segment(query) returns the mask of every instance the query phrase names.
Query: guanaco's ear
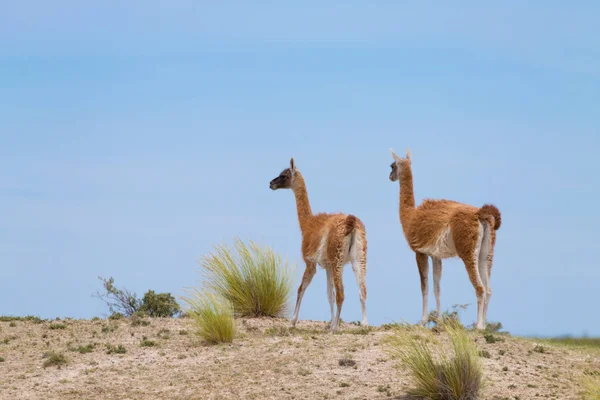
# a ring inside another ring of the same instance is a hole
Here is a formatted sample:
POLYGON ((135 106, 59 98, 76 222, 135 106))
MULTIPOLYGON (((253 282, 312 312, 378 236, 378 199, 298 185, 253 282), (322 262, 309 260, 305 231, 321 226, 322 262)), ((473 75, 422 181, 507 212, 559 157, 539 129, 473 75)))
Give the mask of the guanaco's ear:
POLYGON ((394 159, 396 162, 400 161, 400 157, 394 152, 393 148, 390 148, 390 150, 394 159))
POLYGON ((410 162, 411 160, 411 153, 410 148, 408 148, 406 153, 406 157, 410 162))
POLYGON ((290 160, 290 168, 292 173, 295 173, 296 167, 295 168, 295 163, 293 157, 290 160))

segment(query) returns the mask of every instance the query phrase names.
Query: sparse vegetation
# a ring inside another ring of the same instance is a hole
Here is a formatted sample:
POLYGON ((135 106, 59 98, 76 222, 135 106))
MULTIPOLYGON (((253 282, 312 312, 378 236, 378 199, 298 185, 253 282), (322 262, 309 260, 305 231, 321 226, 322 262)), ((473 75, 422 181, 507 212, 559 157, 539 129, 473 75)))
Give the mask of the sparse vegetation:
POLYGON ((196 334, 206 341, 213 344, 232 341, 235 334, 235 324, 233 314, 233 308, 229 302, 211 293, 202 292, 194 288, 187 297, 184 297, 184 301, 188 303, 191 308, 190 313, 196 329, 196 334))
POLYGON ((0 362, 5 362, 5 358, 1 356, 0 357, 0 362))
POLYGON ((153 347, 157 344, 154 341, 150 340, 146 337, 144 336, 140 343, 140 346, 143 347, 153 347))
POLYGON ((487 333, 487 332, 483 334, 484 340, 485 338, 486 343, 491 344, 498 342, 503 342, 504 340, 504 339, 491 333, 487 333))
POLYGON ((144 318, 138 315, 134 315, 129 319, 131 320, 130 324, 135 327, 138 326, 147 326, 151 324, 151 322, 144 318))
POLYGON ((127 352, 126 348, 122 345, 120 344, 115 346, 110 344, 108 344, 106 345, 107 351, 106 349, 106 354, 123 354, 127 352))
POLYGON ((478 354, 479 354, 480 357, 485 358, 491 358, 491 355, 489 351, 485 350, 479 350, 478 354))
POLYGON ((59 367, 68 363, 68 361, 64 354, 58 352, 50 351, 44 355, 45 360, 42 367, 46 368, 51 366, 55 366, 59 367))
POLYGON ((546 339, 537 339, 553 345, 559 345, 571 347, 592 348, 600 349, 600 338, 596 337, 576 337, 565 336, 561 337, 546 339))
POLYGON ((391 355, 397 357, 408 370, 413 380, 414 388, 409 391, 414 398, 439 400, 474 399, 478 398, 482 382, 482 373, 477 350, 461 324, 444 322, 441 327, 448 333, 452 346, 452 352, 448 351, 432 337, 432 333, 420 327, 404 326, 396 329, 388 344, 388 350, 391 355), (427 340, 418 339, 419 335, 430 336, 427 340))
POLYGON ((53 330, 62 329, 66 329, 66 325, 62 323, 52 323, 49 325, 49 329, 53 330))
POLYGON ((207 290, 231 303, 236 316, 257 316, 281 317, 286 314, 288 307, 288 302, 291 292, 291 281, 292 275, 288 267, 287 262, 283 263, 280 256, 268 247, 262 247, 253 242, 246 244, 237 237, 234 241, 234 250, 225 245, 215 247, 214 251, 201 260, 202 273, 207 290))
POLYGON ((131 292, 124 288, 120 289, 115 286, 113 277, 108 278, 98 277, 102 282, 104 292, 97 291, 93 296, 105 302, 109 308, 111 314, 110 319, 120 319, 119 315, 129 317, 133 315, 138 314, 154 317, 174 317, 180 313, 180 307, 173 296, 169 293, 156 293, 152 290, 147 291, 142 299, 138 299, 135 292, 131 292))
POLYGON ((79 346, 73 349, 73 350, 82 354, 89 353, 93 352, 94 346, 92 343, 89 344, 85 346, 79 346))
POLYGON ((30 316, 19 317, 21 316, 0 316, 0 322, 23 321, 28 321, 37 324, 44 322, 45 321, 36 316, 28 315, 30 316))
POLYGON ((536 344, 533 350, 534 352, 541 353, 548 353, 548 351, 546 347, 542 345, 538 344, 536 344))
POLYGON ((122 313, 118 312, 114 312, 107 318, 110 320, 120 320, 124 318, 124 315, 122 313))
POLYGON ((356 361, 350 358, 343 358, 339 360, 338 363, 341 366, 347 366, 352 367, 356 366, 356 361))
POLYGON ((446 324, 459 324, 462 326, 460 319, 460 313, 468 308, 469 304, 454 304, 450 309, 445 311, 442 313, 443 321, 439 321, 437 311, 431 311, 428 316, 427 325, 434 328, 438 330, 446 324))
POLYGON ((392 394, 391 389, 389 385, 379 385, 377 388, 377 392, 386 394, 386 396, 392 396, 392 394))

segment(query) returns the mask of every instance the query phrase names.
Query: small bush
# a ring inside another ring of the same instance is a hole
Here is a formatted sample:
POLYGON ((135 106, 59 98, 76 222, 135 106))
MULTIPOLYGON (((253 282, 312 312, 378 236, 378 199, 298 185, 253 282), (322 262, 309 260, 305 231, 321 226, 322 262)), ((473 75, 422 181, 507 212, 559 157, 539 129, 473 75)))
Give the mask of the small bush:
POLYGON ((66 329, 66 325, 61 323, 52 323, 49 325, 49 329, 53 330, 62 329, 66 329))
POLYGON ((180 306, 175 299, 170 293, 156 293, 152 290, 148 290, 143 297, 141 306, 139 308, 138 312, 142 312, 151 317, 173 317, 180 314, 181 311, 180 306))
POLYGON ((347 366, 352 367, 356 366, 356 361, 350 358, 343 358, 338 361, 339 366, 347 366))
POLYGON ((480 350, 478 353, 480 357, 485 358, 491 358, 491 354, 486 350, 480 350))
POLYGON ((498 342, 504 342, 504 339, 494 335, 491 333, 484 333, 484 335, 483 336, 486 342, 487 343, 492 344, 498 342))
POLYGON ((547 347, 546 349, 543 345, 536 344, 533 350, 535 352, 545 354, 543 353, 548 353, 547 347))
POLYGON ((122 313, 118 312, 114 312, 107 318, 110 320, 120 320, 124 318, 124 315, 122 313))
POLYGON ((145 337, 144 336, 140 343, 140 346, 143 347, 154 347, 156 343, 154 341, 150 340, 145 337))
POLYGON ((45 368, 51 366, 55 366, 59 367, 68 363, 68 361, 64 355, 64 354, 52 351, 45 354, 46 359, 43 364, 44 369, 45 368))
POLYGON ((491 333, 496 333, 500 332, 503 327, 501 322, 488 322, 486 326, 485 331, 491 333))
POLYGON ((451 342, 452 351, 447 350, 433 338, 433 334, 421 328, 408 326, 396 329, 395 335, 391 337, 387 350, 393 356, 397 357, 408 369, 415 387, 409 391, 414 398, 438 400, 477 399, 482 385, 482 372, 477 349, 462 326, 457 323, 442 323, 442 329, 447 332, 451 342), (430 336, 428 340, 416 339, 415 331, 430 336))
POLYGON ((13 321, 9 323, 9 327, 16 327, 16 322, 13 321))
POLYGON ((5 362, 5 358, 1 356, 0 357, 0 362, 5 362))
POLYGON ((214 251, 201 260, 202 273, 207 290, 230 302, 237 316, 258 316, 281 317, 285 315, 288 309, 288 302, 291 292, 291 279, 292 275, 286 263, 282 263, 280 256, 268 247, 261 247, 252 242, 248 245, 236 238, 234 242, 234 250, 227 246, 216 246, 214 251))
POLYGON ((217 296, 207 292, 203 292, 193 289, 187 297, 184 297, 184 301, 188 303, 191 309, 189 313, 193 320, 196 328, 196 334, 206 341, 213 344, 226 342, 231 342, 235 334, 235 326, 233 314, 233 308, 228 301, 221 299, 217 296))

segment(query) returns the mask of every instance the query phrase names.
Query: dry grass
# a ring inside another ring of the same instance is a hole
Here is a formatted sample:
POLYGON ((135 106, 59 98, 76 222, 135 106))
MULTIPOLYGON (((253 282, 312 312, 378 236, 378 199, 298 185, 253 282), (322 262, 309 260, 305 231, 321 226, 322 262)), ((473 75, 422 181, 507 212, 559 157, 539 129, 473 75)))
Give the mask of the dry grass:
POLYGON ((288 302, 291 292, 292 274, 287 264, 282 262, 281 257, 274 252, 270 247, 262 247, 253 242, 247 244, 236 238, 234 242, 234 250, 225 245, 215 247, 213 252, 202 258, 201 265, 205 288, 209 291, 229 301, 233 306, 236 316, 254 316, 283 317, 288 309, 288 302))
POLYGON ((600 399, 600 375, 591 374, 593 375, 584 375, 581 381, 582 381, 583 391, 584 389, 583 398, 585 400, 596 400, 600 399))
POLYGON ((408 393, 418 399, 443 400, 473 400, 478 399, 482 384, 483 376, 477 348, 462 326, 458 324, 441 324, 451 343, 450 349, 443 345, 427 330, 409 326, 398 327, 389 342, 389 351, 392 356, 399 358, 412 378, 414 386, 408 393))

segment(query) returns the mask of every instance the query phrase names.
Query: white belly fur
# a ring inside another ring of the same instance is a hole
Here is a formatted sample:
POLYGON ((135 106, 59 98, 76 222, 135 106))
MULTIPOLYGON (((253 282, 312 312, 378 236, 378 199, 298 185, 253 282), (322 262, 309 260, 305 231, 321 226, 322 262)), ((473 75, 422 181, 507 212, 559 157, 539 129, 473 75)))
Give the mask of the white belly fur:
MULTIPOLYGON (((322 267, 326 268, 329 263, 327 252, 327 245, 328 233, 322 237, 318 247, 315 253, 311 255, 310 260, 317 263, 322 267)), ((347 254, 343 260, 343 264, 348 263, 352 259, 357 257, 351 254, 347 254)), ((344 248, 348 248, 350 243, 349 242, 351 239, 351 235, 348 235, 344 240, 344 248)), ((353 252, 357 252, 359 247, 362 248, 362 243, 357 240, 359 246, 353 247, 353 252)))
POLYGON ((326 249, 328 234, 325 234, 321 239, 321 240, 317 249, 315 253, 310 257, 311 261, 315 262, 322 266, 326 265, 327 257, 326 249))
POLYGON ((420 252, 436 258, 448 258, 456 256, 456 250, 454 242, 452 237, 452 233, 449 226, 442 231, 436 240, 432 245, 417 249, 420 252))

